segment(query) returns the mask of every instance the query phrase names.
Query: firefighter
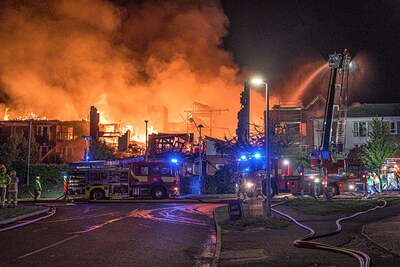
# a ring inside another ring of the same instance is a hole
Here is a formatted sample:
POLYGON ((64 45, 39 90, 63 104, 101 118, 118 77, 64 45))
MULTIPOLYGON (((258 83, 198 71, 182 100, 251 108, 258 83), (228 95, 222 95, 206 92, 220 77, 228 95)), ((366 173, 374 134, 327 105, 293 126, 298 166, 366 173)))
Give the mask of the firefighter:
POLYGON ((19 178, 16 175, 16 171, 14 170, 13 169, 10 173, 10 182, 8 186, 8 196, 7 203, 9 206, 10 207, 17 207, 18 189, 19 178))
POLYGON ((0 200, 0 208, 2 208, 5 206, 5 202, 7 187, 10 182, 10 178, 7 174, 7 170, 6 167, 2 164, 0 164, 0 195, 1 193, 0 200))
POLYGON ((42 189, 41 183, 40 180, 40 176, 36 176, 35 178, 34 189, 34 198, 36 201, 39 197, 40 198, 41 193, 42 189))
POLYGON ((377 193, 375 187, 374 182, 374 178, 373 174, 369 173, 368 172, 367 181, 367 194, 373 195, 377 193))

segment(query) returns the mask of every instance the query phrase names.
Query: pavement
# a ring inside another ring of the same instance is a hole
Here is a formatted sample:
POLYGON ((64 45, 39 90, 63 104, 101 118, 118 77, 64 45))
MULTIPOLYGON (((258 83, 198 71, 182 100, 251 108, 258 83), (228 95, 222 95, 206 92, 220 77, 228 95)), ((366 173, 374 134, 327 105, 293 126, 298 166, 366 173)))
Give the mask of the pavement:
POLYGON ((213 258, 215 250, 215 232, 212 211, 221 204, 185 203, 176 204, 170 203, 88 203, 63 205, 57 202, 57 211, 55 215, 44 220, 16 229, 0 233, 0 239, 8 242, 0 242, 1 260, 1 266, 206 266, 210 264, 213 258))
MULTIPOLYGON (((218 195, 217 194, 213 195, 181 195, 181 196, 162 199, 142 198, 129 198, 115 199, 93 200, 87 200, 80 198, 71 198, 67 201, 72 201, 79 203, 84 203, 88 202, 95 203, 197 203, 201 202, 208 203, 214 203, 227 202, 230 200, 237 199, 237 196, 233 194, 222 194, 218 195)), ((23 198, 18 201, 22 203, 38 203, 36 202, 45 203, 53 203, 57 202, 64 203, 66 199, 60 198, 40 198, 39 200, 35 200, 32 198, 23 198)))
MULTIPOLYGON (((3 219, 0 222, 0 226, 5 225, 6 225, 26 219, 32 217, 37 216, 48 213, 49 212, 49 208, 45 208, 37 207, 40 209, 33 211, 25 211, 25 209, 22 210, 21 214, 17 213, 13 213, 11 218, 3 219)), ((14 209, 18 209, 21 208, 21 204, 19 207, 18 207, 14 209)), ((0 232, 2 229, 3 228, 0 228, 0 232)), ((35 208, 37 208, 36 207, 32 207, 35 208)))
MULTIPOLYGON (((304 236, 307 232, 292 224, 288 228, 276 230, 256 228, 239 231, 222 229, 221 256, 219 260, 219 266, 347 266, 358 266, 356 260, 348 256, 331 252, 294 247, 292 243, 295 239, 304 236)), ((336 246, 356 249, 366 252, 371 258, 372 266, 400 266, 400 256, 395 254, 400 251, 400 215, 400 204, 362 215, 352 220, 343 222, 343 231, 337 235, 316 240, 316 241, 336 246), (365 237, 362 232, 363 228, 373 241, 365 237), (381 248, 386 246, 390 251, 381 248)), ((296 218, 302 223, 316 230, 317 234, 330 232, 336 229, 335 220, 344 215, 319 216, 302 214, 286 206, 278 206, 275 208, 289 214, 296 218)))
POLYGON ((367 236, 372 241, 376 243, 384 249, 400 257, 400 215, 392 217, 376 222, 368 224, 364 227, 364 232, 367 236))

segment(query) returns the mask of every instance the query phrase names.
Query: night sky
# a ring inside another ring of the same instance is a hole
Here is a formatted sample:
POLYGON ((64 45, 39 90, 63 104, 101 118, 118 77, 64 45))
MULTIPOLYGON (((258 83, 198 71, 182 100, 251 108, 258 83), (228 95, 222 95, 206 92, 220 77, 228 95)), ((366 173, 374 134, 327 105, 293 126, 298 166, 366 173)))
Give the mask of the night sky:
MULTIPOLYGON (((331 53, 349 49, 355 66, 350 75, 349 88, 349 102, 377 103, 400 102, 399 78, 400 60, 399 46, 400 40, 400 0, 373 1, 369 0, 191 0, 63 0, 2 0, 0 4, 0 111, 12 116, 34 112, 43 116, 65 119, 78 119, 84 117, 90 105, 96 105, 113 119, 124 119, 142 124, 137 118, 148 115, 141 107, 132 107, 132 101, 147 102, 151 95, 151 104, 167 106, 171 117, 178 121, 183 108, 196 101, 217 107, 222 104, 220 99, 225 97, 223 105, 236 110, 239 104, 238 98, 244 81, 255 74, 265 77, 270 85, 272 102, 291 100, 302 100, 305 106, 317 95, 327 96, 329 70, 323 67, 331 53), (324 70, 317 75, 310 75, 318 69, 324 70), (126 109, 132 109, 131 115, 126 116, 126 109), (311 83, 306 83, 309 78, 315 76, 311 83), (169 95, 175 95, 172 102, 169 95), (61 102, 64 108, 58 109, 61 102)), ((252 104, 263 109, 263 95, 260 89, 261 97, 255 94, 252 104)), ((231 125, 235 125, 236 116, 232 112, 231 125)))
MULTIPOLYGON (((249 0, 243 1, 222 0, 222 6, 230 21, 229 34, 225 39, 224 47, 233 53, 234 59, 245 73, 260 73, 266 76, 273 86, 278 87, 292 77, 293 73, 298 72, 304 64, 314 61, 326 60, 330 53, 348 48, 352 56, 360 66, 354 83, 350 83, 350 101, 367 102, 400 102, 399 78, 400 60, 399 46, 400 40, 400 2, 396 0, 382 1, 344 1, 330 0, 318 1, 312 0, 290 1, 281 0, 277 1, 249 0)), ((310 91, 311 96, 316 91, 324 92, 327 86, 322 81, 320 85, 314 84, 310 91)), ((289 89, 283 93, 290 93, 289 89)))

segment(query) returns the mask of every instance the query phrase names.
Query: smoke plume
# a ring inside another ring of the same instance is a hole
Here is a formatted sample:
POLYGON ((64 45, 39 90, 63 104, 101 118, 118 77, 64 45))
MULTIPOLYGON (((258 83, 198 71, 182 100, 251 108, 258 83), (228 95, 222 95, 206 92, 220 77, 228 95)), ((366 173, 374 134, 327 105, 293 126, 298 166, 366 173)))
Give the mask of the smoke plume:
POLYGON ((239 108, 239 95, 242 85, 237 78, 238 68, 234 63, 230 54, 221 48, 222 38, 227 34, 228 20, 219 4, 214 1, 144 1, 140 3, 120 5, 104 0, 66 0, 16 1, 2 1, 0 15, 0 101, 10 108, 9 112, 14 115, 32 112, 50 119, 69 120, 87 118, 90 105, 95 105, 107 115, 108 119, 132 124, 140 129, 144 125, 143 120, 147 118, 147 105, 164 105, 168 108, 170 121, 182 121, 183 111, 196 101, 220 108, 230 108, 225 124, 234 132, 236 124, 236 113, 239 108))

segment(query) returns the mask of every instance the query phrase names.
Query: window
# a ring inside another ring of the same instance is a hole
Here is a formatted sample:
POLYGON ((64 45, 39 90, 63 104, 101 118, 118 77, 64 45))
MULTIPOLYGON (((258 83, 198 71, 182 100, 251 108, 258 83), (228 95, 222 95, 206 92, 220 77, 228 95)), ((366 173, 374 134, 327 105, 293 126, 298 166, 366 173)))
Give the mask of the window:
POLYGON ((356 137, 366 137, 367 135, 367 123, 365 122, 354 122, 353 131, 353 136, 356 137))
POLYGON ((158 175, 160 173, 160 169, 159 166, 153 166, 155 165, 151 166, 151 174, 156 175, 158 175))
POLYGON ((221 170, 224 166, 224 164, 217 164, 215 165, 217 170, 221 170))
POLYGON ((359 136, 359 131, 358 122, 354 122, 353 132, 353 136, 355 137, 359 136))
POLYGON ((389 124, 389 128, 390 134, 397 134, 397 123, 395 122, 390 122, 389 124))
POLYGON ((366 122, 359 122, 359 136, 361 137, 365 137, 367 133, 367 126, 366 122))
POLYGON ((170 169, 166 167, 162 167, 161 170, 161 175, 170 175, 171 174, 170 169))
POLYGON ((146 166, 142 166, 140 167, 140 171, 139 175, 148 175, 148 167, 146 166))
POLYGON ((103 180, 107 178, 107 173, 97 172, 91 172, 89 176, 91 181, 98 181, 103 180))
POLYGON ((68 127, 67 130, 67 134, 66 139, 69 140, 73 140, 73 129, 72 127, 68 127))
POLYGON ((372 121, 368 122, 367 123, 367 135, 369 136, 371 134, 372 130, 372 121))

